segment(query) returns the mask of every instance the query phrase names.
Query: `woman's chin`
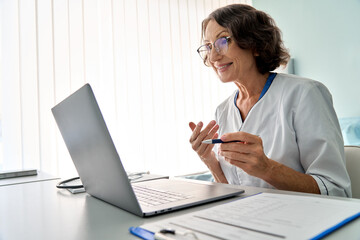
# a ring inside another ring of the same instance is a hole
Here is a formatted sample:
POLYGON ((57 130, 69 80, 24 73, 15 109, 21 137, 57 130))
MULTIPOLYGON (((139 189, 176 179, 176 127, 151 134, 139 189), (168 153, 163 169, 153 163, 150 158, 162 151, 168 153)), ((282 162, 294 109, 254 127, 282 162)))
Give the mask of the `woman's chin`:
POLYGON ((219 78, 222 83, 227 83, 232 82, 234 81, 230 78, 224 76, 218 75, 219 78))

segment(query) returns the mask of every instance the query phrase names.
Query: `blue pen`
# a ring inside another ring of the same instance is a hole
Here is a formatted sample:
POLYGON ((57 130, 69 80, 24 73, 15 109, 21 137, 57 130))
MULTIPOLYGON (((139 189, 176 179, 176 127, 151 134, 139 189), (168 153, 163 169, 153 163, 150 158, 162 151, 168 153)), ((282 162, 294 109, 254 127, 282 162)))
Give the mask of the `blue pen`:
POLYGON ((213 144, 224 143, 239 142, 243 142, 241 141, 236 141, 238 140, 225 142, 220 139, 210 139, 202 141, 202 143, 207 144, 213 144))
POLYGON ((140 227, 130 227, 129 229, 130 233, 142 239, 147 240, 155 240, 155 233, 152 232, 140 227))

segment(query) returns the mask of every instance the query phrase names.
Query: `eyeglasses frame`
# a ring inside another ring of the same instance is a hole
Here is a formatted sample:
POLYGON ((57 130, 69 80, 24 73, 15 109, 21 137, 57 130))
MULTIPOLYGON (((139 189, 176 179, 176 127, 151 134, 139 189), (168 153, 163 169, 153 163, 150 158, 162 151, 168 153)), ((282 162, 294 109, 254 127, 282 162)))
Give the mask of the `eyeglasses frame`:
POLYGON ((220 39, 225 38, 226 40, 227 45, 229 43, 229 39, 231 39, 231 36, 226 36, 228 37, 221 37, 217 39, 212 43, 209 43, 201 45, 197 50, 198 53, 201 58, 206 66, 210 66, 206 64, 207 60, 207 59, 202 58, 201 54, 200 53, 200 48, 205 47, 203 46, 208 47, 209 45, 213 47, 210 47, 210 52, 209 50, 208 54, 211 53, 211 50, 214 48, 217 53, 220 54, 216 47, 214 46, 215 42, 219 40, 220 39))

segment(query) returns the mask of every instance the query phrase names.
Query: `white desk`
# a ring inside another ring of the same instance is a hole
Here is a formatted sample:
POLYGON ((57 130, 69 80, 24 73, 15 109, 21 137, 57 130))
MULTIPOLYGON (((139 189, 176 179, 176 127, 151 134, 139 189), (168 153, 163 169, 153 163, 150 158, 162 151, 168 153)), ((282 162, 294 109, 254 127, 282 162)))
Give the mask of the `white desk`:
POLYGON ((0 187, 3 186, 11 185, 28 183, 32 182, 36 182, 43 181, 59 179, 59 177, 56 177, 47 173, 40 171, 38 171, 37 175, 30 176, 16 177, 12 178, 0 179, 0 187))
MULTIPOLYGON (((26 239, 29 240, 50 239, 83 240, 100 239, 115 240, 140 239, 131 235, 128 231, 129 226, 138 226, 142 224, 151 222, 205 208, 229 201, 234 200, 234 198, 183 210, 150 218, 141 218, 90 196, 86 193, 72 194, 65 190, 59 190, 55 187, 58 180, 49 180, 45 181, 5 186, 0 186, 0 240, 26 239)), ((359 239, 360 233, 360 219, 356 219, 342 228, 328 236, 326 239, 359 239)), ((261 192, 272 192, 292 194, 297 193, 249 187, 242 187, 246 192, 240 197, 244 197, 261 192)), ((348 201, 360 201, 357 199, 345 199, 344 204, 348 201)))

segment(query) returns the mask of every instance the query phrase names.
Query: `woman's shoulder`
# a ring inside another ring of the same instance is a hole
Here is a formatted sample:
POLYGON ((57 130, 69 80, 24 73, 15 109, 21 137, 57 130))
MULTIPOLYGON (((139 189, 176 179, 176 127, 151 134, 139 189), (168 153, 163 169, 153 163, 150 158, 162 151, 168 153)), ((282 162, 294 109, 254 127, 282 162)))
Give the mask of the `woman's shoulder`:
POLYGON ((287 90, 289 92, 294 91, 298 92, 303 91, 319 90, 324 91, 328 91, 327 87, 322 83, 318 81, 312 79, 299 76, 290 74, 278 73, 277 72, 276 80, 276 84, 278 88, 282 88, 287 90))
POLYGON ((293 102, 297 104, 296 102, 300 102, 305 104, 307 102, 311 99, 317 103, 320 104, 324 103, 325 100, 328 104, 332 104, 332 96, 330 92, 326 86, 320 82, 315 80, 294 75, 289 74, 285 74, 279 73, 277 76, 274 86, 273 94, 280 95, 282 100, 286 99, 288 101, 293 102))
POLYGON ((299 86, 308 87, 317 86, 319 85, 324 86, 322 83, 313 79, 308 78, 295 75, 291 74, 277 73, 276 80, 282 85, 286 86, 290 86, 301 87, 299 86))

